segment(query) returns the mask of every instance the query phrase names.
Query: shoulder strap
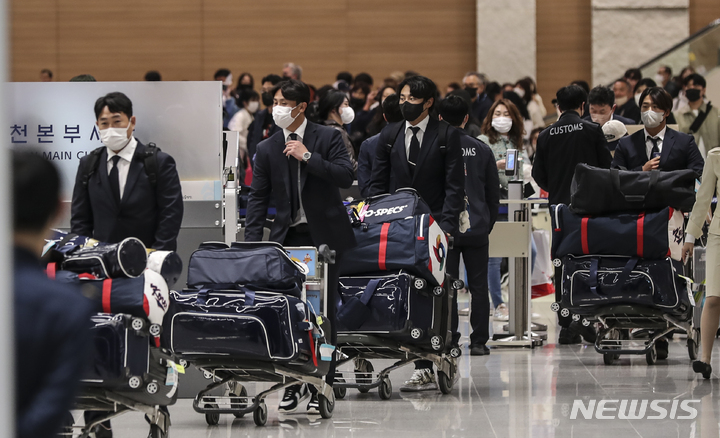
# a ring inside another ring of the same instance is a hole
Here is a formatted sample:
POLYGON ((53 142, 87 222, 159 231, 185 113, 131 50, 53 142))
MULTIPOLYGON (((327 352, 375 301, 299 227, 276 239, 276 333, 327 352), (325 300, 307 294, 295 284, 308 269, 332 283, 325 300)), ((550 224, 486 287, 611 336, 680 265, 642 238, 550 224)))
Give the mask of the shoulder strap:
POLYGON ((100 157, 105 146, 102 146, 95 149, 88 154, 88 158, 85 162, 83 173, 83 186, 87 187, 89 180, 94 173, 97 169, 100 157))
POLYGON ((447 151, 447 146, 448 130, 450 129, 450 125, 444 121, 440 121, 440 124, 438 132, 438 141, 441 153, 444 157, 447 151))
POLYGON ((144 153, 141 158, 143 159, 146 174, 152 187, 155 188, 157 184, 158 164, 157 155, 161 150, 156 144, 151 142, 146 145, 146 149, 144 153))
POLYGON ((392 129, 391 133, 389 138, 385 139, 384 140, 384 144, 388 149, 392 149, 397 138, 400 133, 405 125, 405 123, 403 122, 397 122, 396 126, 392 129))
POLYGON ((695 134, 700 128, 704 122, 712 108, 711 102, 708 102, 707 107, 705 112, 700 112, 695 120, 692 124, 689 129, 689 134, 695 134))

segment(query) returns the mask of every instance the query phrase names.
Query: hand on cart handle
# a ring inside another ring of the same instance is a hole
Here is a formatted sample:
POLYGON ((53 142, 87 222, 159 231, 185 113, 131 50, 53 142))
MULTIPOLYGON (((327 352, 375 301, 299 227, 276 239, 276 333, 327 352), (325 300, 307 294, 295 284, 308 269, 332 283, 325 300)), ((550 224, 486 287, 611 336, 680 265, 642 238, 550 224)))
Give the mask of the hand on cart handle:
POLYGON ((318 249, 318 254, 324 259, 326 263, 330 264, 334 264, 335 263, 336 251, 329 248, 327 244, 321 244, 318 249))
POLYGON ((683 263, 687 263, 689 255, 692 253, 694 247, 694 243, 692 242, 687 242, 683 245, 682 252, 682 259, 683 263))

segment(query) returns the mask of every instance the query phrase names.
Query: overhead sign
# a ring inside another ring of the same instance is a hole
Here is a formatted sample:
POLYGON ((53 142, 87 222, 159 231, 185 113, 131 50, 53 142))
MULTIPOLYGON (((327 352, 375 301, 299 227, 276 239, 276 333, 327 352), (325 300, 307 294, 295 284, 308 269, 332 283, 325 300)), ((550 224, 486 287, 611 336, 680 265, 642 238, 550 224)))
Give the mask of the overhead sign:
POLYGON ((181 181, 194 187, 201 181, 201 190, 187 190, 199 193, 191 198, 215 199, 221 171, 222 119, 221 83, 217 81, 147 82, 6 83, 7 96, 10 101, 7 132, 11 146, 19 149, 31 148, 55 163, 60 168, 64 199, 70 200, 80 158, 101 145, 93 107, 98 98, 110 92, 117 91, 125 93, 133 103, 133 113, 136 117, 135 137, 142 143, 152 142, 175 159, 181 181))

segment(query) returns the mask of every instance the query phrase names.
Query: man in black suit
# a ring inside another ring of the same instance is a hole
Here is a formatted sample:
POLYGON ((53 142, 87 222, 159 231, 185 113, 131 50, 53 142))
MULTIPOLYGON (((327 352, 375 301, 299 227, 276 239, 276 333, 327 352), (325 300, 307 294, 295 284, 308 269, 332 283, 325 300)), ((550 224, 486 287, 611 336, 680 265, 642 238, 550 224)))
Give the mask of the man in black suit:
MULTIPOLYGON (((450 94, 440 104, 439 112, 441 119, 460 129, 460 138, 465 168, 465 181, 466 209, 467 215, 463 215, 453 246, 448 255, 447 269, 450 275, 458 278, 460 257, 462 255, 466 269, 471 300, 470 324, 472 329, 470 336, 470 355, 487 355, 491 353, 486 344, 489 339, 489 316, 490 304, 488 287, 489 235, 497 219, 499 209, 500 187, 498 172, 494 154, 489 146, 464 132, 464 128, 469 119, 469 106, 464 98, 459 95, 450 94)), ((457 294, 453 304, 454 309, 453 332, 458 342, 457 294)))
MULTIPOLYGON (((363 197, 367 197, 368 195, 373 165, 381 133, 379 133, 363 141, 359 150, 357 174, 358 187, 363 197)), ((385 121, 389 123, 396 123, 404 120, 399 105, 399 98, 396 94, 392 94, 382 102, 381 107, 385 121)))
MULTIPOLYGON (((602 128, 609 120, 617 120, 626 125, 632 125, 636 123, 632 120, 615 114, 617 107, 613 90, 608 87, 602 86, 597 86, 591 90, 588 96, 589 109, 589 113, 582 117, 585 120, 591 120, 602 128)), ((607 142, 608 149, 613 152, 617 145, 617 141, 607 142)))
POLYGON ((630 85, 625 79, 619 79, 613 83, 613 90, 617 107, 614 114, 633 120, 634 124, 640 123, 640 110, 634 99, 632 87, 630 85))
POLYGON ((491 106, 495 102, 486 94, 486 88, 488 81, 487 75, 477 72, 468 72, 463 79, 463 85, 464 89, 469 95, 471 99, 471 118, 481 125, 485 119, 491 106))
MULTIPOLYGON (((331 322, 332 331, 330 341, 334 346, 336 342, 335 308, 340 296, 337 291, 339 268, 344 251, 356 245, 354 234, 338 188, 350 188, 354 179, 353 167, 339 131, 334 129, 309 122, 305 115, 310 99, 310 88, 301 81, 292 79, 280 83, 273 88, 273 118, 280 131, 258 145, 253 173, 252 189, 248 200, 245 241, 261 241, 270 196, 274 196, 277 211, 270 233, 270 240, 289 246, 318 246, 326 244, 337 253, 335 265, 330 265, 328 279, 327 316, 331 322)), ((287 388, 279 407, 281 413, 291 413, 297 409, 301 401, 309 396, 307 385, 297 385, 287 388)), ((317 394, 313 394, 308 406, 308 412, 319 413, 317 394)), ((332 385, 335 372, 334 360, 326 379, 332 385)))
MULTIPOLYGON (((571 199, 570 188, 577 163, 583 163, 602 168, 609 168, 612 160, 602 129, 595 123, 581 119, 587 96, 583 89, 576 84, 559 89, 556 95, 558 107, 561 114, 559 120, 539 134, 533 166, 532 175, 539 187, 548 192, 550 204, 570 204, 571 199)), ((558 321, 561 328, 558 339, 559 344, 572 344, 581 342, 581 335, 589 342, 595 342, 595 331, 572 320, 571 315, 564 316, 558 311, 558 321)), ((561 277, 563 271, 559 268, 555 268, 555 280, 556 302, 560 302, 562 287, 561 277)))
POLYGON ((180 183, 174 160, 170 155, 142 144, 134 138, 133 133, 136 123, 130 99, 122 93, 114 92, 97 99, 94 108, 101 140, 106 146, 97 149, 80 160, 73 193, 72 206, 71 232, 91 237, 103 242, 116 243, 128 237, 137 237, 149 248, 174 251, 177 247, 177 238, 183 217, 183 203, 180 183))
POLYGON ((615 151, 612 167, 638 171, 646 171, 657 169, 668 171, 684 169, 693 169, 699 177, 703 174, 704 161, 693 137, 689 135, 667 128, 667 118, 671 113, 673 104, 671 95, 661 87, 651 87, 644 90, 640 98, 642 113, 641 117, 646 128, 620 140, 615 151))
MULTIPOLYGON (((457 234, 459 215, 463 208, 464 184, 462 155, 459 131, 449 126, 442 127, 446 133, 445 149, 440 148, 439 133, 442 123, 430 114, 435 104, 437 93, 436 85, 428 78, 421 76, 412 76, 404 80, 398 87, 401 110, 405 121, 388 125, 382 130, 372 171, 369 195, 392 193, 400 188, 413 187, 429 206, 434 217, 444 232, 451 235, 457 234)), ((437 388, 431 361, 416 361, 416 370, 412 377, 401 389, 405 391, 421 391, 437 388)))
POLYGON ((280 130, 274 122, 272 116, 273 99, 272 90, 282 79, 279 75, 271 74, 263 78, 261 83, 262 89, 261 100, 266 108, 257 112, 252 123, 248 126, 248 139, 247 143, 248 153, 251 163, 254 162, 257 145, 262 141, 268 138, 280 130))
POLYGON ((12 151, 14 247, 14 291, 15 384, 16 436, 20 438, 45 438, 54 437, 72 406, 73 398, 89 358, 91 342, 90 319, 95 305, 72 286, 50 280, 41 267, 40 256, 51 228, 60 214, 60 179, 56 167, 40 155, 29 152, 12 151))

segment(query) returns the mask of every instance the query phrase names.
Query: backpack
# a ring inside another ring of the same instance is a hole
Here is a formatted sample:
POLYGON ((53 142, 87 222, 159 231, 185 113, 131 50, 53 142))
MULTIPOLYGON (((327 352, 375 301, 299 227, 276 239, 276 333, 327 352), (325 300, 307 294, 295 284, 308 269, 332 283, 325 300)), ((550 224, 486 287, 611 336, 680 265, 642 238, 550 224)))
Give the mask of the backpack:
MULTIPOLYGON (((157 182, 158 165, 157 154, 162 150, 157 147, 155 143, 147 143, 145 152, 141 153, 135 151, 135 156, 143 160, 146 174, 153 189, 155 189, 157 182)), ((88 159, 85 163, 83 175, 83 186, 87 187, 90 179, 97 169, 101 153, 107 148, 104 146, 100 146, 88 154, 88 159)))

